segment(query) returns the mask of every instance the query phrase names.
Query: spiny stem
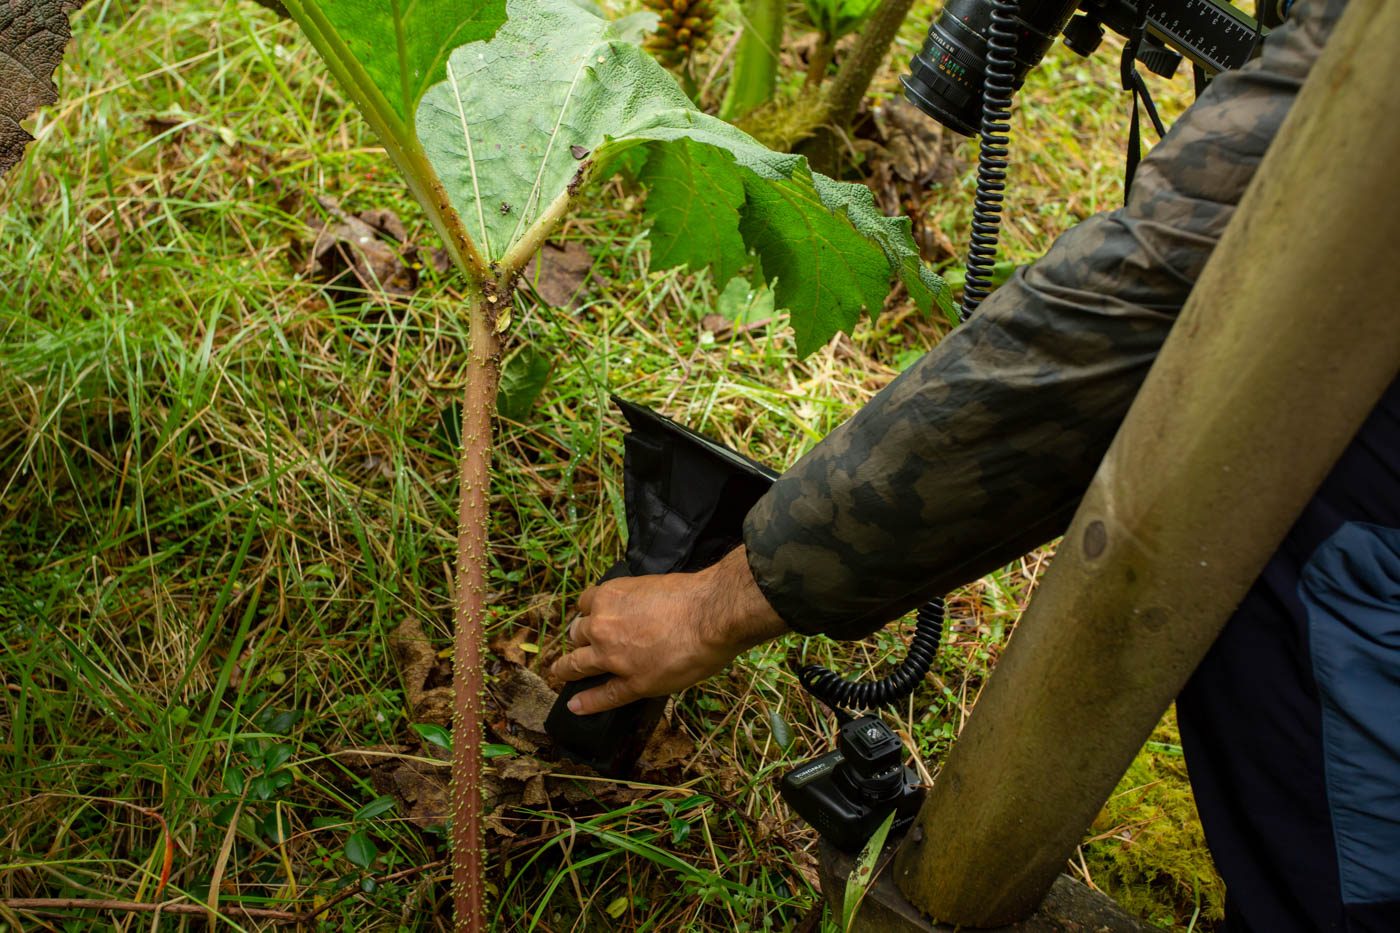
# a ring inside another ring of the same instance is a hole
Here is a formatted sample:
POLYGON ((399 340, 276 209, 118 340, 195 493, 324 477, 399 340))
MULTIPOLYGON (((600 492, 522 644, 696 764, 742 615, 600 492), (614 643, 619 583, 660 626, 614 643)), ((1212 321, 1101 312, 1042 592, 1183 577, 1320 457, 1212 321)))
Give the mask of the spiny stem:
POLYGON ((474 291, 469 306, 470 342, 462 416, 459 511, 453 658, 454 684, 453 749, 451 791, 454 929, 479 933, 485 924, 483 890, 485 866, 481 795, 484 686, 482 660, 488 554, 489 494, 492 420, 499 376, 500 352, 495 307, 510 296, 498 294, 494 285, 474 291))
POLYGON ((859 107, 894 38, 912 6, 913 0, 883 0, 866 23, 835 77, 829 91, 830 118, 832 123, 843 129, 849 126, 859 107))
POLYGON ((485 925, 483 890, 485 866, 481 792, 484 684, 482 667, 488 551, 490 463, 492 448, 492 423, 500 372, 499 314, 507 308, 522 270, 561 221, 593 163, 589 160, 582 162, 573 180, 494 266, 495 277, 481 288, 472 288, 469 308, 470 341, 462 417, 458 540, 456 578, 453 661, 454 683, 453 747, 451 788, 454 930, 480 933, 485 925))

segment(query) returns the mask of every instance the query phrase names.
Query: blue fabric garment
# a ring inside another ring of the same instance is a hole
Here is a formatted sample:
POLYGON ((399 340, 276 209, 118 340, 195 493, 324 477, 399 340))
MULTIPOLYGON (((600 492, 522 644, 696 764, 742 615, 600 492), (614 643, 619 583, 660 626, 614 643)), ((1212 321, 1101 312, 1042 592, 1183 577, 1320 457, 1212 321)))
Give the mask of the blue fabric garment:
POLYGON ((1376 748, 1390 748, 1387 726, 1400 708, 1400 694, 1392 692, 1400 656, 1375 650, 1374 620, 1358 624, 1356 607, 1384 603, 1374 547, 1363 539, 1366 529, 1400 529, 1400 383, 1393 383, 1310 501, 1178 698, 1178 718, 1196 802, 1215 862, 1227 884, 1227 929, 1232 933, 1398 933, 1400 910, 1388 824, 1371 820, 1373 813, 1387 813, 1400 782, 1400 761, 1376 748), (1347 729, 1334 726, 1331 709, 1346 710, 1347 729), (1320 612, 1304 601, 1327 607, 1328 622, 1311 623, 1320 612), (1355 762, 1338 774, 1335 762, 1355 762), (1300 580, 1311 574, 1316 580, 1300 588, 1300 580))
POLYGON ((1338 858, 1342 898, 1346 904, 1366 904, 1400 900, 1400 529, 1350 521, 1318 547, 1300 577, 1298 593, 1307 613, 1313 669, 1322 708, 1322 735, 1326 787, 1338 858))

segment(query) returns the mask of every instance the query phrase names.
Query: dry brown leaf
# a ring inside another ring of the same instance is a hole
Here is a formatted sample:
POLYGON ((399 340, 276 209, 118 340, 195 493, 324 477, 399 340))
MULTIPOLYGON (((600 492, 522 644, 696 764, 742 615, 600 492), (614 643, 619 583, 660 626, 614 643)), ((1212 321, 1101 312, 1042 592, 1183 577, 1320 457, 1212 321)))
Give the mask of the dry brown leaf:
POLYGON ((550 772, 552 766, 533 757, 521 755, 504 759, 497 769, 503 781, 525 782, 550 772))
POLYGON ((447 724, 451 721, 452 691, 451 686, 427 688, 428 680, 436 673, 437 655, 418 618, 410 615, 389 635, 390 648, 398 665, 405 686, 407 705, 415 721, 447 724))
POLYGON ((878 140, 883 144, 886 156, 899 179, 926 185, 943 180, 954 167, 947 142, 949 133, 939 122, 930 119, 921 111, 902 97, 895 97, 884 102, 872 111, 878 140))
POLYGON ((398 661, 399 671, 411 700, 422 692, 437 656, 421 622, 409 614, 389 636, 389 650, 393 651, 393 660, 398 661))
POLYGON ((696 747, 693 741, 682 731, 669 721, 663 720, 653 733, 639 759, 639 766, 643 771, 658 772, 684 766, 696 754, 696 747))
POLYGON ((390 635, 390 648, 400 669, 406 692, 406 704, 414 722, 433 723, 447 726, 451 724, 453 703, 453 689, 450 685, 427 688, 427 684, 438 674, 438 656, 416 617, 408 616, 390 635))
POLYGON ((544 302, 553 307, 568 307, 586 280, 594 260, 585 247, 574 241, 568 241, 562 244, 547 243, 531 261, 522 277, 522 282, 529 284, 544 302))
POLYGON ((895 97, 873 108, 858 129, 855 147, 865 156, 866 184, 873 192, 882 211, 888 214, 905 214, 912 219, 914 237, 924 258, 929 261, 958 251, 924 209, 925 194, 934 186, 950 184, 964 168, 955 155, 955 136, 901 97, 895 97))
POLYGON ((307 226, 317 234, 303 270, 313 278, 330 286, 362 294, 367 293, 390 297, 402 297, 411 294, 418 286, 417 269, 404 258, 412 252, 404 243, 406 232, 400 219, 390 210, 372 210, 353 215, 341 209, 336 198, 321 196, 316 199, 320 209, 307 219, 307 226))
POLYGON ((550 798, 546 788, 544 776, 540 775, 527 781, 522 794, 522 804, 526 806, 535 807, 547 806, 550 802, 550 798))
POLYGON ((483 821, 485 829, 500 836, 513 839, 519 835, 509 828, 506 822, 506 807, 501 806, 486 815, 483 821))
MULTIPOLYGON (((423 760, 421 750, 405 745, 386 745, 355 749, 340 749, 335 755, 336 761, 361 777, 366 777, 378 793, 392 796, 399 802, 399 812, 422 829, 442 824, 448 811, 450 766, 446 761, 423 760)), ((483 798, 494 801, 501 797, 499 781, 487 774, 483 789, 483 798)))
POLYGON ((414 722, 435 724, 450 727, 452 720, 454 697, 453 687, 443 686, 423 691, 410 706, 414 722))
POLYGON ((71 36, 67 14, 81 7, 81 0, 8 0, 0 6, 0 176, 20 161, 25 147, 33 138, 20 124, 39 108, 57 101, 57 92, 52 77, 60 62, 66 45, 71 36))
POLYGON ((556 699, 557 695, 540 676, 524 668, 506 668, 501 673, 493 691, 500 709, 511 726, 543 736, 545 720, 556 699))
POLYGON ((491 652, 501 659, 515 666, 522 667, 528 665, 529 657, 521 646, 530 642, 531 632, 528 627, 518 626, 509 637, 500 636, 492 640, 488 646, 491 652))
POLYGON ((359 219, 383 236, 401 244, 407 242, 407 230, 398 215, 389 209, 371 209, 362 212, 358 215, 359 219))
POLYGON ((401 802, 404 813, 410 821, 421 829, 444 824, 449 811, 450 799, 450 769, 446 763, 439 765, 413 760, 402 763, 388 774, 388 787, 384 787, 381 781, 374 781, 376 788, 393 795, 401 802))

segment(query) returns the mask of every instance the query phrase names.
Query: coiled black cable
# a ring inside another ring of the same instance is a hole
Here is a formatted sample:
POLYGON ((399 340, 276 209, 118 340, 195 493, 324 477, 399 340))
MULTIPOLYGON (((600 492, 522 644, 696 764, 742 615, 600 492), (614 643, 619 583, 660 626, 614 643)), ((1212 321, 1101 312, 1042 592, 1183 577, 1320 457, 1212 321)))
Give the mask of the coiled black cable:
POLYGON ((835 711, 873 709, 898 701, 911 693, 931 667, 942 637, 944 617, 944 600, 937 597, 918 609, 916 627, 906 658, 889 676, 873 682, 848 681, 829 669, 819 665, 793 666, 803 689, 835 711))
POLYGON ((1011 98, 1015 87, 1017 32, 1015 25, 1018 8, 1017 0, 993 0, 989 27, 984 78, 977 179, 970 244, 963 298, 960 314, 965 321, 991 291, 1009 160, 1009 139, 1011 98))
MULTIPOLYGON (((993 0, 985 67, 977 181, 967 270, 960 316, 965 321, 991 291, 1009 158, 1010 107, 1015 84, 1018 0, 993 0)), ((918 609, 915 633, 907 656, 891 675, 874 682, 850 681, 821 665, 792 665, 804 690, 842 716, 846 709, 872 709, 890 704, 908 696, 931 668, 942 638, 945 600, 937 597, 918 609)))

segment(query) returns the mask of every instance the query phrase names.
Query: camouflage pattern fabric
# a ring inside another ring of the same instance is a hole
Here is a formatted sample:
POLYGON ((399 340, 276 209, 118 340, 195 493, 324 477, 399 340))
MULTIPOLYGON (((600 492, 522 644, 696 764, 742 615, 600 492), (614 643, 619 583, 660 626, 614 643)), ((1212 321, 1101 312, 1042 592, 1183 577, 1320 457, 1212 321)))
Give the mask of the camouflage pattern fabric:
POLYGON ((973 316, 790 469, 748 515, 744 536, 753 575, 774 609, 794 630, 845 639, 862 637, 934 596, 984 575, 1063 531, 1166 336, 1338 17, 1346 0, 1301 0, 1287 23, 1270 36, 1260 57, 1243 69, 1219 76, 1141 164, 1126 207, 1089 218, 1060 237, 1041 260, 1016 272, 973 316))

